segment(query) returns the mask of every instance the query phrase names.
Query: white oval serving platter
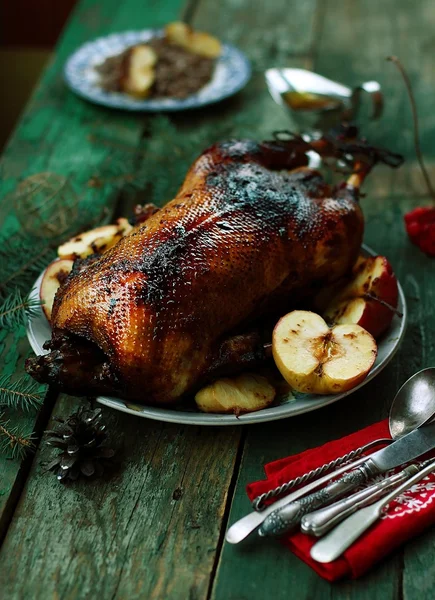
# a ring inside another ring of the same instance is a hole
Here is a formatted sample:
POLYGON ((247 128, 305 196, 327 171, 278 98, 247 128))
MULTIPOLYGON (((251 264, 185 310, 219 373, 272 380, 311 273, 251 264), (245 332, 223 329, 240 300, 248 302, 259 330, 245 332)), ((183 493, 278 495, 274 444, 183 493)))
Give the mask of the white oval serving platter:
MULTIPOLYGON (((402 317, 395 315, 389 329, 379 342, 378 347, 378 355, 374 366, 365 380, 358 386, 344 393, 326 396, 305 395, 303 399, 291 397, 282 398, 266 409, 238 416, 232 415, 202 413, 194 409, 181 406, 172 409, 141 405, 113 397, 99 396, 97 402, 120 411, 147 418, 161 421, 184 424, 217 426, 228 425, 239 425, 277 420, 309 412, 331 404, 351 394, 376 377, 391 360, 399 347, 406 329, 407 313, 406 303, 402 288, 399 283, 399 292, 398 311, 402 313, 402 317)), ((39 355, 47 352, 43 347, 44 342, 51 337, 51 329, 42 309, 38 309, 33 318, 28 321, 27 333, 30 344, 35 353, 39 355)), ((43 273, 41 273, 30 293, 30 298, 38 300, 43 273)), ((369 256, 377 254, 365 245, 362 250, 369 256)))

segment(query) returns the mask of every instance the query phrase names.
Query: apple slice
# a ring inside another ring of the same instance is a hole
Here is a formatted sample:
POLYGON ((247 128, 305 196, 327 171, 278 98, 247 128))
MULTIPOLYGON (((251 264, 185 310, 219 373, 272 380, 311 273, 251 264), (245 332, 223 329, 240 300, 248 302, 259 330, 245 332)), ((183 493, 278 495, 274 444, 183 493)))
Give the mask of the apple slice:
POLYGON ((192 53, 208 58, 217 58, 222 53, 222 48, 219 40, 207 33, 195 31, 188 25, 182 22, 171 22, 165 28, 165 36, 169 43, 179 46, 192 53))
POLYGON ((206 33, 200 32, 193 32, 188 43, 187 49, 193 53, 208 58, 213 59, 219 57, 222 51, 221 45, 218 39, 206 33))
POLYGON ((124 67, 122 76, 120 82, 121 89, 125 92, 138 98, 144 98, 148 96, 155 80, 155 72, 154 67, 157 61, 157 55, 151 47, 145 44, 142 44, 132 47, 125 57, 123 65, 124 67))
POLYGON ((296 310, 282 317, 275 327, 272 338, 272 351, 275 362, 282 375, 293 389, 300 392, 318 394, 330 394, 344 392, 358 385, 367 375, 373 365, 377 355, 377 347, 373 336, 360 326, 353 324, 338 325, 330 329, 322 317, 313 312, 296 310))
POLYGON ((195 395, 195 401, 200 411, 211 413, 232 413, 236 415, 249 412, 257 411, 267 407, 273 402, 276 393, 274 388, 265 377, 256 374, 246 373, 230 378, 222 378, 203 388, 195 395))
POLYGON ((116 244, 119 240, 130 232, 132 227, 126 218, 119 218, 116 223, 99 227, 82 233, 72 238, 57 248, 58 256, 62 259, 69 259, 84 258, 95 253, 101 254, 116 244))
POLYGON ((334 324, 354 323, 360 325, 368 331, 376 338, 386 331, 392 321, 398 300, 398 291, 397 280, 390 264, 384 256, 364 257, 360 256, 352 271, 352 279, 329 303, 323 313, 327 322, 334 324))
POLYGON ((51 319, 51 314, 55 295, 60 286, 65 280, 72 269, 73 263, 75 261, 68 259, 64 259, 60 260, 56 260, 49 264, 45 271, 41 284, 40 291, 40 298, 43 304, 42 305, 43 310, 49 322, 51 319))

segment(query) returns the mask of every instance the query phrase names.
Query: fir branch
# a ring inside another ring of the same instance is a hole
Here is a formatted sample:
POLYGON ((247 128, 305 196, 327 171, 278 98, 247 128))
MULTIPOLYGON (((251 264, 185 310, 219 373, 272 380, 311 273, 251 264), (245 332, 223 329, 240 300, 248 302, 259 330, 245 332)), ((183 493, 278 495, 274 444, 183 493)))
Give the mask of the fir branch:
POLYGON ((36 315, 41 304, 40 300, 28 298, 30 296, 23 297, 19 289, 16 289, 6 297, 0 304, 0 328, 13 330, 26 323, 27 319, 30 319, 36 315))
POLYGON ((2 267, 0 275, 0 294, 4 297, 17 288, 23 293, 27 293, 35 278, 47 265, 54 258, 55 254, 54 249, 48 245, 46 241, 38 239, 24 231, 20 231, 6 238, 0 238, 0 263, 2 267))
POLYGON ((26 376, 22 377, 18 379, 12 380, 10 376, 2 376, 0 379, 0 404, 8 408, 16 409, 20 409, 28 411, 40 408, 43 401, 44 392, 40 385, 35 381, 26 376))
POLYGON ((29 452, 34 451, 35 447, 33 440, 36 438, 33 433, 28 431, 23 426, 10 426, 8 421, 4 419, 2 414, 0 417, 0 453, 5 453, 9 454, 11 458, 15 458, 22 459, 29 452))
MULTIPOLYGON (((21 285, 23 282, 23 278, 25 275, 39 273, 50 261, 49 254, 53 252, 50 246, 46 245, 43 248, 35 252, 35 248, 30 254, 24 255, 25 259, 23 263, 19 265, 19 267, 11 273, 4 279, 0 283, 0 290, 5 290, 12 282, 18 278, 21 285)), ((0 254, 0 260, 7 260, 7 253, 3 252, 3 258, 0 254)))

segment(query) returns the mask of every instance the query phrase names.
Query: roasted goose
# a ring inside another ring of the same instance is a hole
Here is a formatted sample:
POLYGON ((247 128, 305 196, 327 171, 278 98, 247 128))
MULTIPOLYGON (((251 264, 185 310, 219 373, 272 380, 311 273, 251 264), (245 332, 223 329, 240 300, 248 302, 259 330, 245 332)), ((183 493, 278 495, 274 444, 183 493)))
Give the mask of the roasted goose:
POLYGON ((262 342, 257 334, 232 336, 250 328, 255 320, 278 306, 289 307, 312 293, 314 289, 338 279, 350 269, 358 256, 363 234, 363 217, 358 201, 360 183, 374 163, 381 160, 395 166, 401 161, 398 157, 341 136, 308 143, 299 138, 260 143, 252 141, 233 141, 216 144, 204 152, 191 167, 177 196, 103 255, 76 262, 73 270, 56 295, 52 316, 53 336, 46 346, 50 353, 27 361, 27 370, 37 380, 58 385, 72 394, 109 394, 146 403, 167 405, 173 403, 215 372, 221 373, 263 356, 262 342), (314 150, 327 157, 340 158, 357 166, 348 182, 334 187, 326 183, 318 171, 307 168, 307 152, 314 150))

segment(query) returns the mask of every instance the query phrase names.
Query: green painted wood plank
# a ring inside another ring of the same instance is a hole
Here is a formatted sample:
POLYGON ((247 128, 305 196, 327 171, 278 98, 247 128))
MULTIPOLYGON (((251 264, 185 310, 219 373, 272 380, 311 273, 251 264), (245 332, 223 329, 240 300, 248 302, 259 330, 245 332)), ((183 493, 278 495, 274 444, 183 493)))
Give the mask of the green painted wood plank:
MULTIPOLYGON (((380 79, 386 91, 386 111, 382 123, 364 128, 376 142, 404 152, 410 165, 401 173, 380 169, 369 180, 363 204, 367 221, 365 241, 379 252, 389 256, 405 291, 410 313, 409 325, 404 343, 391 365, 364 388, 342 402, 308 415, 249 429, 229 520, 233 522, 251 509, 244 490, 247 483, 263 477, 261 464, 318 445, 358 429, 386 416, 394 392, 405 379, 417 370, 435 363, 434 326, 434 264, 407 241, 402 222, 403 214, 418 203, 425 191, 413 158, 409 106, 400 79, 390 64, 384 62, 384 55, 400 52, 411 73, 420 110, 425 152, 430 158, 432 151, 427 136, 433 126, 431 98, 434 77, 429 53, 435 12, 428 1, 412 7, 409 3, 385 2, 375 8, 372 2, 325 2, 317 33, 319 42, 313 47, 313 70, 352 85, 368 79, 380 79)), ((212 595, 217 600, 264 598, 268 593, 276 598, 314 599, 335 598, 361 598, 386 599, 402 597, 401 551, 391 557, 360 581, 331 585, 323 581, 306 566, 276 543, 270 542, 256 544, 254 539, 238 547, 224 545, 212 595)), ((431 580, 434 551, 433 535, 428 534, 405 549, 404 598, 431 597, 431 580), (418 555, 413 552, 417 545, 418 555)))
MULTIPOLYGON (((234 464, 239 435, 238 428, 198 428, 163 424, 110 411, 106 415, 114 444, 119 447, 121 437, 123 446, 121 467, 106 480, 94 483, 80 482, 67 486, 58 483, 53 475, 45 473, 39 463, 52 454, 46 446, 39 453, 0 554, 0 589, 6 598, 57 598, 77 600, 98 597, 105 598, 154 599, 205 598, 217 547, 221 521, 234 464)), ((64 398, 56 407, 55 413, 59 415, 69 414, 74 402, 64 398)))
MULTIPOLYGON (((206 597, 219 543, 219 538, 226 499, 233 471, 241 430, 237 428, 215 431, 164 425, 112 413, 109 418, 118 439, 125 437, 125 464, 121 472, 106 483, 93 485, 80 484, 62 489, 51 475, 43 474, 38 465, 47 454, 44 448, 37 454, 27 484, 0 554, 3 575, 0 588, 11 598, 27 596, 38 597, 87 598, 100 594, 104 597, 153 598, 206 597), (13 575, 7 565, 13 555, 14 559, 13 575), (68 533, 64 527, 67 514, 68 533)), ((67 103, 82 103, 83 107, 73 110, 74 118, 71 123, 65 119, 61 102, 53 113, 53 124, 46 121, 47 129, 40 125, 39 113, 35 116, 39 130, 33 137, 32 144, 40 144, 39 135, 54 139, 59 146, 49 151, 48 164, 61 172, 68 168, 72 148, 75 168, 86 169, 79 182, 85 182, 94 167, 100 167, 112 145, 104 145, 97 157, 87 138, 96 135, 133 148, 143 131, 143 119, 92 107, 71 96, 67 103)), ((191 155, 181 157, 188 165, 197 154, 221 132, 224 137, 231 131, 234 113, 227 107, 228 115, 216 125, 206 122, 197 147, 192 143, 187 147, 191 155)), ((138 3, 131 2, 121 10, 128 18, 104 24, 106 30, 136 25, 138 3)), ((56 406, 55 415, 67 415, 83 401, 64 397, 56 406)), ((169 126, 171 148, 176 147, 177 132, 169 126)), ((11 144, 9 157, 13 162, 19 149, 11 144)), ((43 82, 41 94, 46 95, 50 90, 50 83, 43 82)), ((33 131, 30 124, 22 136, 27 140, 33 131)), ((157 140, 152 146, 153 153, 161 151, 157 140)), ((73 23, 64 35, 68 40, 70 29, 78 26, 73 23)), ((165 20, 177 17, 164 12, 165 20)), ((159 13, 155 10, 152 17, 158 19, 159 13)), ((183 124, 181 119, 175 122, 180 128, 183 124)), ((145 14, 148 7, 142 6, 140 10, 145 14)), ((190 128, 184 124, 185 136, 190 128)))
MULTIPOLYGON (((435 179, 434 148, 435 125, 431 101, 435 84, 435 74, 432 63, 433 31, 435 24, 435 11, 431 0, 422 0, 413 6, 405 0, 384 0, 378 8, 371 0, 327 0, 323 21, 323 29, 315 55, 315 71, 351 86, 373 79, 381 83, 385 98, 384 114, 382 120, 369 123, 365 118, 364 132, 370 140, 404 154, 407 160, 403 168, 398 172, 380 168, 367 183, 367 192, 400 197, 402 193, 417 196, 425 195, 427 191, 415 158, 412 121, 409 101, 403 81, 394 65, 384 59, 388 56, 395 55, 401 59, 408 72, 417 102, 419 114, 422 150, 429 164, 433 179, 435 179)), ((368 114, 368 105, 364 104, 363 116, 368 114)))
POLYGON ((432 600, 434 593, 435 572, 434 567, 435 545, 435 538, 432 527, 431 530, 412 541, 407 545, 404 558, 403 579, 402 587, 404 600, 412 600, 416 598, 423 600, 432 600))
POLYGON ((307 0, 302 3, 279 0, 272 3, 259 2, 254 5, 248 5, 245 0, 225 0, 219 3, 202 2, 193 16, 193 24, 199 28, 203 28, 228 42, 236 45, 244 51, 250 59, 256 72, 261 72, 272 66, 284 66, 295 57, 305 57, 311 52, 315 39, 317 22, 315 9, 317 5, 316 0, 307 0))
MULTIPOLYGON (((90 179, 107 161, 111 151, 110 146, 93 142, 95 135, 105 136, 133 151, 126 153, 126 160, 134 161, 134 150, 142 135, 144 117, 99 108, 83 101, 70 92, 64 84, 62 74, 63 65, 68 55, 79 45, 91 37, 140 25, 144 27, 158 27, 170 19, 178 18, 182 10, 182 2, 175 0, 149 10, 146 5, 135 0, 119 3, 114 0, 107 0, 103 6, 93 0, 84 0, 76 9, 65 32, 61 38, 53 61, 44 73, 2 158, 1 166, 0 223, 10 231, 19 230, 23 225, 16 217, 9 193, 15 189, 20 179, 37 172, 50 171, 63 175, 68 175, 77 191, 93 198, 101 206, 113 204, 113 188, 110 184, 98 189, 86 186, 90 179)), ((20 468, 20 463, 0 457, 0 539, 3 534, 26 470, 20 468)), ((2 374, 14 373, 17 377, 24 374, 23 365, 29 350, 23 329, 11 336, 1 331, 0 348, 0 370, 2 374)), ((31 429, 35 420, 30 416, 26 422, 31 429)))

